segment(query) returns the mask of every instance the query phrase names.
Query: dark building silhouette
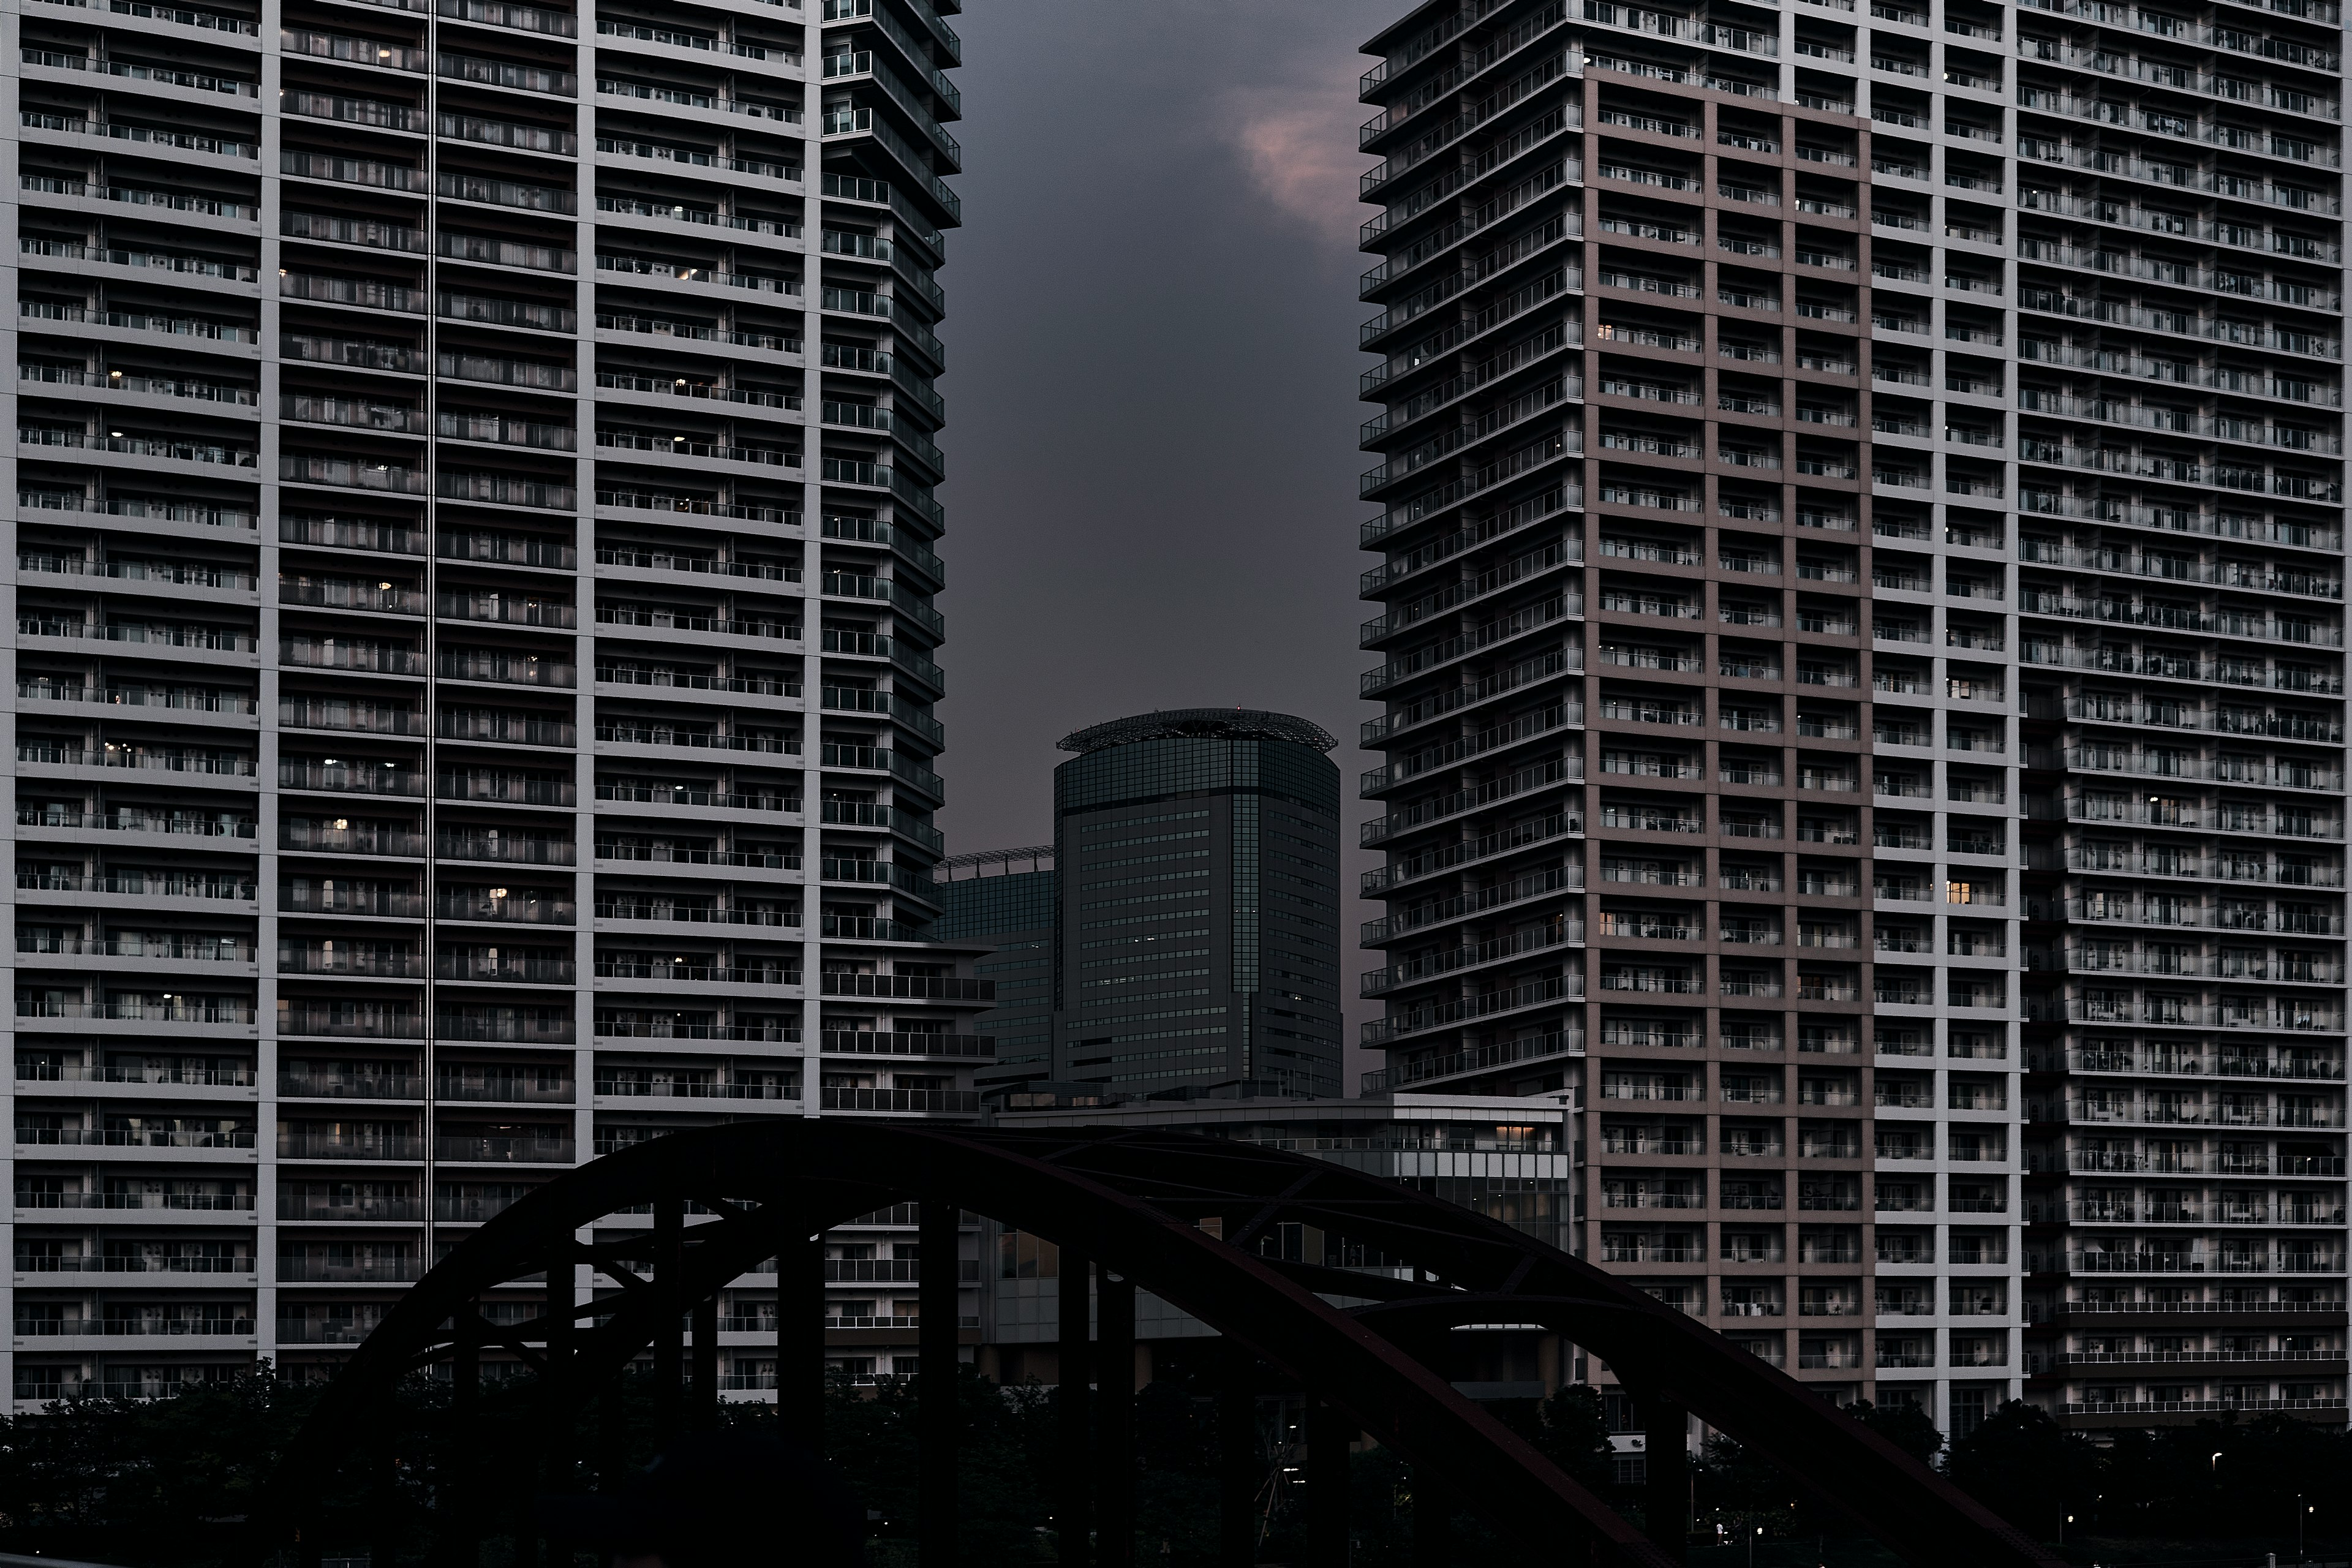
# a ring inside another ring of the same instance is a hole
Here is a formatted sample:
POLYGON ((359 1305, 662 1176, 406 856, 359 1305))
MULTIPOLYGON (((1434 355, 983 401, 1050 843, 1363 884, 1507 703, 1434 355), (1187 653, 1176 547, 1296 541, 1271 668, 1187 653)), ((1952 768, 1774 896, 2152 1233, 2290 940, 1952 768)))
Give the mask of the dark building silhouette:
POLYGON ((994 955, 979 963, 974 972, 994 981, 995 1005, 973 1027, 989 1045, 992 1062, 975 1072, 975 1086, 983 1093, 1049 1077, 1053 1031, 1052 952, 1058 885, 1051 845, 956 855, 941 862, 937 874, 941 915, 933 929, 937 940, 973 945, 993 943, 994 955))

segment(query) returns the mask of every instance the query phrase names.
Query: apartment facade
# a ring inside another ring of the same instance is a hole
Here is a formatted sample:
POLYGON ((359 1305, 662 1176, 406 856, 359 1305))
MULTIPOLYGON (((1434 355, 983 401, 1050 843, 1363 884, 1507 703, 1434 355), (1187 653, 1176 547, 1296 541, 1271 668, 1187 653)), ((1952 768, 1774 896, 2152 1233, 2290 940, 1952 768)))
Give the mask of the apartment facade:
POLYGON ((1365 224, 1368 500, 1367 744, 1389 759, 1363 779, 1376 950, 1373 1089, 1580 1094, 1580 1247, 1827 1393, 1918 1404, 1949 1432, 2020 1395, 2080 1425, 2275 1409, 2344 1418, 2340 54, 2325 0, 2173 6, 1830 0, 1671 8, 1489 0, 1420 6, 1368 45, 1365 224))
MULTIPOLYGON (((937 908, 939 508, 943 232, 957 224, 953 0, 763 0, 586 9, 494 0, 208 0, 194 8, 38 0, 11 12, 14 409, 15 1047, 12 1392, 21 1403, 79 1388, 154 1394, 272 1358, 306 1376, 327 1371, 439 1253, 537 1184, 589 1157, 679 1128, 752 1115, 967 1115, 985 986, 963 952, 927 941, 937 908)), ((912 1278, 887 1214, 838 1247, 844 1330, 890 1337, 874 1282, 912 1278)), ((773 1373, 753 1352, 774 1310, 752 1277, 727 1312, 740 1387, 773 1373)))

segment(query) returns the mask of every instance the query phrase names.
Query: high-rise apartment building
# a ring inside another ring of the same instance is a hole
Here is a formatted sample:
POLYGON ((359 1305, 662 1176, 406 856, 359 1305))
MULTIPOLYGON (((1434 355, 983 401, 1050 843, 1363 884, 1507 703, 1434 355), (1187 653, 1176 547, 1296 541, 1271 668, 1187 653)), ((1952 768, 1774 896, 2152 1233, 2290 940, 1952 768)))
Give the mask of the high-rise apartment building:
POLYGON ((1827 1392, 1919 1404, 1949 1431, 2016 1395, 2081 1425, 2167 1422, 2221 1408, 2345 1415, 2340 37, 2329 0, 2002 5, 1959 0, 1622 5, 1611 0, 1433 0, 1369 45, 1365 276, 1370 551, 1367 742, 1390 759, 1364 780, 1379 950, 1376 1089, 1580 1093, 1581 1248, 1827 1392))
MULTIPOLYGON (((936 908, 940 481, 941 232, 957 223, 953 0, 722 0, 575 9, 561 0, 198 0, 190 7, 36 0, 15 18, 7 289, 14 297, 15 1055, 13 1391, 20 1401, 78 1387, 152 1392, 275 1357, 298 1369, 329 1365, 441 1251, 540 1180, 662 1131, 751 1114, 959 1114, 972 1109, 969 959, 924 941, 936 908)), ((890 1316, 870 1281, 908 1279, 869 1238, 840 1247, 843 1320, 890 1316)), ((755 1279, 729 1322, 759 1320, 755 1279)))
POLYGON ((1053 1079, 1136 1099, 1171 1090, 1303 1097, 1337 1095, 1340 1077, 1339 774, 1326 754, 1338 742, 1309 721, 1257 710, 1204 709, 1154 711, 1079 730, 1058 743, 1076 756, 1055 770, 1055 832, 1059 909, 1053 972, 1056 1039, 1053 1079))

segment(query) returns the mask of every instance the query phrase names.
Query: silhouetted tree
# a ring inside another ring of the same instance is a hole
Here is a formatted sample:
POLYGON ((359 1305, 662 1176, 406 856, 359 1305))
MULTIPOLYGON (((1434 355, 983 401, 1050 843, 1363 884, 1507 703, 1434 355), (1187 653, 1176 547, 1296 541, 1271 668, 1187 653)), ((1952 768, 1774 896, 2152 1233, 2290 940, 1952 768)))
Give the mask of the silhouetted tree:
POLYGON ((1944 1447, 1944 1436, 1921 1407, 1912 1405, 1879 1406, 1865 1399, 1847 1406, 1848 1413, 1876 1433, 1926 1465, 1934 1466, 1944 1447))
POLYGON ((1953 1444, 1948 1471, 1956 1482, 2022 1531, 2040 1539, 2055 1538, 2067 1513, 2088 1513, 2099 1493, 2098 1457, 2086 1436, 2063 1432, 2047 1412, 2021 1401, 2012 1401, 1997 1409, 1974 1431, 1953 1444))

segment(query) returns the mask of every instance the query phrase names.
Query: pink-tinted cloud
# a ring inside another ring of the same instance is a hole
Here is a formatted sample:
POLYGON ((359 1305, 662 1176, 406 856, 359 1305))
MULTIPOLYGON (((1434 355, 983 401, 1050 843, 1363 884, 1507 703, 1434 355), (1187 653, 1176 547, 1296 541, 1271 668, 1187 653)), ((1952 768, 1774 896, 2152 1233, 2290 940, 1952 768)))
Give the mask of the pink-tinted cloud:
POLYGON ((1372 111, 1358 101, 1352 75, 1340 84, 1314 84, 1235 94, 1227 105, 1232 141, 1254 187, 1265 202, 1323 237, 1353 250, 1360 225, 1371 213, 1357 200, 1360 175, 1370 162, 1357 151, 1359 125, 1372 111))

